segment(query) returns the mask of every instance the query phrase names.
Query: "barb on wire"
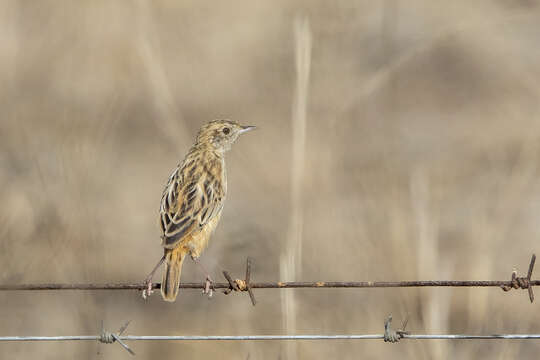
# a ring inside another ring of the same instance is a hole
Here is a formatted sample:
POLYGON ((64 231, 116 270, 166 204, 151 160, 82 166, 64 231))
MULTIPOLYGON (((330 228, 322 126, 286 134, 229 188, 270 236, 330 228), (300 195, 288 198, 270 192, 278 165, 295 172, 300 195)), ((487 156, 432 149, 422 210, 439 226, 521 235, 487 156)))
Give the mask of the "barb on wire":
MULTIPOLYGON (((383 288, 406 287, 499 287, 506 291, 519 288, 528 289, 530 301, 534 301, 533 286, 540 286, 540 280, 531 280, 536 255, 533 255, 527 277, 522 279, 516 275, 510 280, 455 280, 399 281, 353 281, 331 282, 320 281, 304 282, 251 282, 246 273, 246 280, 233 280, 228 272, 223 272, 227 282, 211 284, 214 289, 222 289, 229 294, 232 290, 239 291, 248 291, 253 302, 254 298, 252 289, 319 288, 383 288)), ((147 289, 147 284, 139 283, 95 284, 56 284, 26 284, 0 285, 0 291, 45 290, 142 290, 147 289)), ((179 287, 185 289, 205 289, 206 282, 198 283, 181 283, 179 287)), ((156 289, 160 288, 161 284, 153 284, 151 288, 156 289)), ((250 270, 250 261, 246 270, 250 270)))
POLYGON ((134 351, 129 348, 122 340, 121 336, 128 326, 131 321, 129 320, 120 328, 117 334, 112 333, 105 331, 102 320, 101 325, 101 332, 97 340, 102 343, 108 344, 112 344, 116 341, 126 350, 132 355, 135 355, 134 351))
POLYGON ((515 269, 512 273, 510 285, 501 285, 501 288, 506 292, 512 289, 527 289, 529 297, 531 304, 534 300, 534 295, 532 285, 534 285, 531 279, 532 274, 534 267, 536 258, 536 254, 533 254, 529 265, 528 272, 526 277, 517 277, 517 272, 515 269))
POLYGON ((229 284, 229 287, 224 290, 223 293, 227 295, 234 290, 235 291, 239 291, 238 285, 236 283, 232 278, 228 272, 224 270, 223 273, 224 277, 225 277, 229 284))
POLYGON ((251 274, 251 267, 252 259, 248 256, 246 263, 246 271, 244 280, 239 279, 233 280, 229 273, 227 271, 223 271, 223 274, 230 286, 222 292, 227 295, 233 291, 247 291, 250 297, 251 302, 254 307, 256 304, 256 300, 253 293, 251 284, 250 280, 251 274))
POLYGON ((408 317, 406 317, 402 325, 401 329, 395 330, 394 331, 391 327, 392 319, 392 315, 388 315, 390 316, 385 320, 384 327, 384 336, 383 338, 384 342, 396 343, 406 335, 407 335, 411 334, 409 332, 405 331, 408 321, 408 317))

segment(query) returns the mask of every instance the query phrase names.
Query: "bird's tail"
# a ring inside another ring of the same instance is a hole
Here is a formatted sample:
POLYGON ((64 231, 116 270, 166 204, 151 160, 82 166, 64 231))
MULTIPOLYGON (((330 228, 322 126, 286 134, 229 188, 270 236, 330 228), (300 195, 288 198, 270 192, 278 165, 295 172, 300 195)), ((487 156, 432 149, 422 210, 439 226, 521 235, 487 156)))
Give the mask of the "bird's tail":
POLYGON ((162 277, 161 290, 162 297, 165 301, 174 302, 178 293, 182 266, 186 253, 185 249, 178 247, 174 249, 166 249, 166 267, 162 277))

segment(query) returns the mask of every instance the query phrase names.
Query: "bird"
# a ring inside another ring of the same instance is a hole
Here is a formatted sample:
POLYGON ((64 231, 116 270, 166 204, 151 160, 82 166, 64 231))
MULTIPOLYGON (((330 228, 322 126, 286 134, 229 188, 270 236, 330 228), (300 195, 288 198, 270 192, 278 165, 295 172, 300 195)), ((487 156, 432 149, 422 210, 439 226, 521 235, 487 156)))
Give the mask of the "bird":
MULTIPOLYGON (((245 126, 231 120, 213 120, 201 127, 196 138, 195 142, 183 160, 171 174, 162 194, 159 212, 159 221, 161 232, 161 244, 164 249, 163 257, 146 279, 147 290, 143 291, 143 297, 152 292, 152 285, 151 280, 154 273, 161 264, 165 262, 161 285, 161 294, 164 301, 174 302, 178 294, 182 267, 185 257, 189 254, 193 260, 200 264, 198 260, 201 255, 220 220, 227 192, 227 180, 225 162, 225 154, 240 135, 257 128, 253 126, 245 126)), ((207 274, 206 290, 208 290, 210 278, 207 274)))

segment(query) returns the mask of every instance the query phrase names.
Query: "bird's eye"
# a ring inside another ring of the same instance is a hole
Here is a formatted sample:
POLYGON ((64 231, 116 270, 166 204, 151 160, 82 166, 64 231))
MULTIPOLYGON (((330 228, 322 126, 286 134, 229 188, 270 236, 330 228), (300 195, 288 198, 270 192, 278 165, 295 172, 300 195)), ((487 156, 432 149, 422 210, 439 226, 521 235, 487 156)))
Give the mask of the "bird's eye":
POLYGON ((230 132, 230 128, 226 127, 222 130, 225 135, 228 135, 230 132))

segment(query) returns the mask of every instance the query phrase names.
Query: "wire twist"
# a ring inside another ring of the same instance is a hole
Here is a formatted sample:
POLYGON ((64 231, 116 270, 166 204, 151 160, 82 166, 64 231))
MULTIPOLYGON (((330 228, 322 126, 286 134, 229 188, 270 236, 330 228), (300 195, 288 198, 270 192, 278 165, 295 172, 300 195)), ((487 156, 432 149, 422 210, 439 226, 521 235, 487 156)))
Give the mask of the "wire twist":
POLYGON ((103 324, 103 320, 101 323, 101 332, 98 338, 98 341, 105 344, 111 344, 115 342, 117 342, 127 351, 132 355, 134 356, 135 352, 128 347, 120 338, 120 337, 127 328, 129 324, 132 321, 127 321, 119 330, 117 334, 111 333, 105 330, 103 324))
POLYGON ((528 290, 529 297, 531 304, 534 300, 534 296, 533 289, 531 285, 531 278, 535 263, 536 258, 536 254, 533 254, 530 262, 528 272, 526 277, 517 277, 517 271, 515 270, 512 271, 510 285, 502 285, 501 288, 506 292, 512 289, 519 289, 528 290))
POLYGON ((392 319, 392 315, 388 315, 390 316, 385 320, 384 327, 384 334, 383 338, 384 342, 397 343, 401 339, 410 334, 409 332, 405 331, 408 321, 408 317, 405 319, 402 325, 401 329, 395 330, 394 331, 391 327, 392 319))
POLYGON ((254 295, 252 289, 250 281, 251 273, 251 267, 252 259, 248 256, 246 263, 246 267, 245 280, 237 279, 233 280, 229 273, 227 271, 223 271, 223 274, 229 284, 229 288, 226 289, 222 292, 227 295, 233 291, 241 292, 243 291, 247 291, 250 297, 253 306, 257 305, 256 304, 256 300, 254 295))
POLYGON ((102 343, 109 344, 113 343, 115 340, 112 333, 105 331, 107 330, 102 329, 102 331, 98 340, 98 341, 102 343))

